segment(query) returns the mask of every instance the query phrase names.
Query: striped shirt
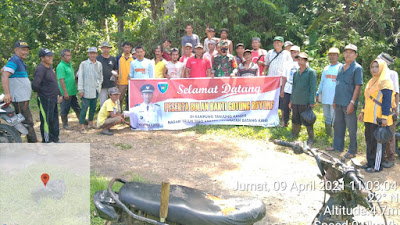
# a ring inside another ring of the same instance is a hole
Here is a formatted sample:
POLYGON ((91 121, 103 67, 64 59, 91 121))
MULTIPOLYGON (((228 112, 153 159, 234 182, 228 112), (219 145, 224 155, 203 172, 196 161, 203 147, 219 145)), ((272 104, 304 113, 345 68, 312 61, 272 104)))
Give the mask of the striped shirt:
POLYGON ((31 83, 28 77, 27 68, 26 64, 16 55, 14 55, 7 63, 5 67, 4 66, 4 71, 10 72, 12 74, 9 78, 9 85, 10 93, 12 97, 14 102, 18 102, 29 101, 31 96, 32 89, 31 88, 31 83))
POLYGON ((78 74, 78 89, 79 93, 84 93, 84 98, 88 99, 92 99, 96 98, 96 94, 100 92, 103 80, 103 77, 102 66, 101 62, 97 61, 94 63, 88 59, 82 62, 81 63, 79 67, 78 74))

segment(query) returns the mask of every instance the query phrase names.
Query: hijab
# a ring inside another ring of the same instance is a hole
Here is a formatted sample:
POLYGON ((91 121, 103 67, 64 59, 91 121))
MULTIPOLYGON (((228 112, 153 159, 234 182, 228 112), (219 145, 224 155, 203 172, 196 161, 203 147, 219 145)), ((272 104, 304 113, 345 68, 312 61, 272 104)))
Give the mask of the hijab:
POLYGON ((386 63, 381 59, 375 59, 375 60, 371 62, 370 67, 371 68, 373 63, 377 62, 379 66, 379 70, 378 73, 372 74, 372 77, 368 83, 365 89, 365 93, 364 94, 366 99, 370 97, 373 94, 384 89, 386 89, 394 91, 394 86, 392 81, 390 78, 389 70, 386 63))

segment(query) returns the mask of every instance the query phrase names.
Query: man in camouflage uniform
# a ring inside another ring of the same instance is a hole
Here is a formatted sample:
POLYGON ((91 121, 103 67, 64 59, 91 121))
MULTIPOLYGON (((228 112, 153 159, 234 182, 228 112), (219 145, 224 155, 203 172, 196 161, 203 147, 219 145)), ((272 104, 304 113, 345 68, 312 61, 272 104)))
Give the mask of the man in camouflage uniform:
POLYGON ((233 71, 237 66, 236 62, 233 55, 229 54, 228 53, 228 46, 229 48, 228 42, 222 40, 219 44, 221 49, 221 54, 214 56, 214 59, 212 68, 212 72, 215 78, 216 77, 225 77, 234 76, 233 71))

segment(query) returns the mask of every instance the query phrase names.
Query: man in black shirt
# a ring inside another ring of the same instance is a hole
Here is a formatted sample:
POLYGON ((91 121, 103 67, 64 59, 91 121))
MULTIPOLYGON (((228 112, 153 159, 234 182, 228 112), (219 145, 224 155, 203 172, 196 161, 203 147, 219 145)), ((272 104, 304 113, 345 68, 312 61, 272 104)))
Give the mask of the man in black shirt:
POLYGON ((40 127, 42 139, 42 143, 48 143, 52 142, 57 143, 61 142, 59 139, 59 123, 58 110, 57 103, 61 103, 62 99, 62 95, 58 86, 57 78, 52 67, 53 61, 53 53, 48 49, 42 48, 39 53, 39 56, 42 62, 37 66, 32 84, 32 90, 38 93, 38 105, 40 109, 40 119, 41 123, 40 127))
POLYGON ((110 55, 110 51, 112 47, 110 43, 106 41, 105 41, 101 44, 101 48, 102 54, 96 57, 97 61, 101 62, 103 69, 103 80, 102 87, 101 91, 99 95, 100 103, 100 107, 102 106, 104 102, 108 99, 108 94, 110 94, 110 92, 111 88, 116 87, 115 81, 117 76, 118 67, 116 58, 110 55))

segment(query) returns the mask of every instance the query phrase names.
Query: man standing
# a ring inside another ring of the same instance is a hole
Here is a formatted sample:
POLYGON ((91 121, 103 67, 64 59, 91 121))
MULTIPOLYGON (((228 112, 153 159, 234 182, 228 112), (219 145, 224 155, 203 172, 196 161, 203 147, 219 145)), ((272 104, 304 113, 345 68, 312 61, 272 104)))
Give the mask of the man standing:
POLYGON ((339 55, 340 53, 338 48, 329 48, 328 57, 331 65, 326 66, 323 71, 321 77, 321 81, 317 93, 317 97, 322 96, 322 102, 323 110, 325 121, 325 130, 327 136, 332 136, 332 130, 334 114, 333 104, 333 100, 335 95, 336 79, 339 69, 343 64, 338 62, 339 55))
POLYGON ((162 55, 163 59, 165 59, 167 61, 171 61, 171 41, 169 39, 165 39, 164 43, 163 44, 162 55))
POLYGON ((132 48, 132 44, 129 42, 124 42, 122 46, 123 52, 123 53, 120 58, 117 57, 118 66, 119 70, 119 75, 117 83, 117 86, 121 93, 120 98, 120 100, 121 108, 124 101, 123 102, 125 95, 126 97, 126 109, 128 110, 129 101, 128 94, 128 79, 130 71, 131 62, 134 60, 131 54, 132 48))
POLYGON ((264 73, 263 73, 265 65, 264 66, 265 60, 265 56, 267 55, 267 51, 263 49, 260 49, 261 41, 260 43, 260 38, 256 37, 253 37, 252 42, 252 49, 253 47, 252 54, 252 61, 258 65, 260 70, 260 75, 264 76, 264 73))
POLYGON ((194 56, 193 51, 193 47, 191 43, 186 43, 184 49, 184 53, 181 57, 179 61, 185 64, 185 66, 187 61, 190 57, 194 56))
POLYGON ((171 50, 171 55, 172 61, 168 62, 165 67, 164 72, 164 77, 169 79, 172 78, 183 78, 185 65, 181 62, 178 61, 179 55, 179 50, 175 48, 174 48, 172 49, 171 50))
POLYGON ((235 62, 234 56, 228 53, 228 49, 229 47, 228 42, 222 40, 219 44, 221 48, 221 54, 215 56, 212 65, 213 65, 212 72, 213 76, 216 77, 225 77, 234 76, 233 70, 238 67, 237 66, 236 61, 235 62))
MULTIPOLYGON (((293 109, 292 124, 292 136, 297 138, 301 128, 301 113, 307 110, 308 107, 313 108, 315 103, 315 99, 316 83, 317 81, 315 72, 312 68, 308 67, 308 55, 302 51, 297 57, 300 69, 294 73, 291 101, 289 104, 289 108, 293 109)), ((307 145, 311 146, 314 142, 314 136, 313 125, 306 127, 308 135, 307 145)))
POLYGON ((348 44, 344 49, 345 64, 339 68, 338 74, 336 78, 336 82, 335 95, 333 103, 333 107, 335 112, 333 147, 327 148, 326 151, 337 151, 341 152, 344 151, 344 143, 346 128, 348 126, 350 140, 349 149, 343 158, 350 159, 356 156, 357 150, 357 122, 356 109, 361 86, 363 83, 363 68, 355 60, 357 56, 357 47, 352 44, 348 44))
POLYGON ((80 108, 79 103, 77 97, 77 88, 75 80, 74 70, 72 66, 71 61, 72 57, 70 49, 63 49, 61 52, 61 60, 59 64, 56 69, 57 76, 59 88, 63 96, 63 100, 60 105, 61 113, 60 112, 63 125, 63 128, 67 130, 71 130, 68 124, 68 116, 71 106, 79 120, 80 112, 80 108))
MULTIPOLYGON (((208 28, 207 31, 207 36, 204 41, 204 50, 205 52, 209 52, 209 48, 208 46, 211 41, 212 41, 216 42, 215 33, 215 29, 213 28, 208 28)), ((214 47, 215 49, 215 45, 214 43, 214 47)))
POLYGON ((200 41, 199 37, 195 34, 193 34, 193 28, 191 24, 187 24, 185 29, 186 33, 187 34, 183 37, 182 38, 182 56, 184 53, 184 48, 185 48, 187 43, 189 43, 193 46, 195 46, 200 43, 200 41))
MULTIPOLYGON (((382 165, 385 168, 390 168, 394 166, 396 159, 396 152, 395 154, 396 143, 395 136, 394 137, 387 144, 384 159, 382 165)), ((387 73, 389 73, 390 77, 393 82, 395 94, 395 104, 393 105, 392 112, 394 112, 398 118, 399 114, 398 108, 399 98, 399 82, 398 73, 395 71, 388 68, 387 73)), ((389 67, 394 61, 392 57, 388 54, 382 52, 377 58, 381 59, 386 62, 387 66, 389 67)), ((396 121, 395 119, 393 123, 390 127, 393 133, 394 136, 395 132, 396 121)))
POLYGON ((227 42, 228 46, 228 54, 233 54, 233 43, 232 41, 228 39, 228 29, 224 28, 222 30, 221 28, 220 39, 219 43, 220 42, 224 41, 227 42))
POLYGON ((102 84, 102 88, 99 95, 100 104, 100 108, 108 98, 108 94, 110 94, 110 89, 116 86, 115 82, 117 74, 117 70, 118 70, 116 58, 115 58, 110 55, 110 51, 112 47, 110 43, 106 41, 104 41, 101 45, 101 51, 102 51, 101 55, 97 56, 96 60, 100 62, 102 65, 103 80, 102 84))
POLYGON ((258 65, 253 62, 252 61, 252 54, 251 50, 248 49, 244 51, 244 56, 245 60, 243 63, 239 64, 238 68, 233 71, 233 75, 234 74, 240 77, 259 76, 260 76, 259 68, 258 65))
POLYGON ((6 103, 12 103, 15 109, 16 113, 21 113, 25 119, 22 123, 28 126, 28 130, 27 141, 30 143, 37 143, 37 137, 33 127, 34 125, 33 119, 29 107, 29 102, 31 95, 32 90, 31 87, 31 83, 28 77, 27 68, 26 64, 24 62, 29 54, 29 48, 28 44, 24 41, 17 41, 14 46, 15 55, 11 58, 3 69, 1 79, 3 88, 5 95, 3 101, 6 103))
POLYGON ((102 64, 95 59, 98 55, 96 47, 89 47, 88 52, 89 59, 82 62, 79 67, 78 74, 78 88, 79 94, 82 100, 81 110, 80 119, 79 117, 80 131, 82 133, 86 133, 85 126, 85 121, 87 110, 89 109, 88 129, 95 128, 93 121, 97 103, 97 99, 100 92, 103 80, 103 68, 102 64))
POLYGON ((146 52, 142 46, 138 46, 135 48, 137 56, 137 59, 132 62, 131 64, 129 76, 131 78, 136 78, 140 79, 149 78, 154 78, 154 67, 152 61, 144 57, 146 52))
POLYGON ((211 77, 211 65, 210 61, 204 58, 203 57, 203 46, 200 44, 195 47, 195 56, 189 58, 186 64, 186 78, 207 77, 211 77))
POLYGON ((48 49, 42 48, 39 53, 39 56, 42 62, 37 66, 32 84, 32 90, 38 93, 38 105, 40 109, 40 120, 41 122, 40 129, 43 143, 48 143, 52 142, 56 143, 60 143, 59 136, 59 125, 58 108, 57 104, 62 102, 62 96, 58 85, 57 78, 52 67, 53 61, 53 53, 48 49))
POLYGON ((280 108, 282 109, 283 115, 283 127, 287 127, 289 121, 291 109, 289 107, 292 92, 293 78, 294 74, 299 68, 298 59, 295 57, 298 56, 300 52, 300 47, 298 46, 292 46, 290 50, 290 51, 292 59, 292 62, 287 63, 289 64, 287 71, 286 69, 286 78, 287 82, 285 83, 284 90, 284 95, 279 104, 280 104, 280 108))
POLYGON ((245 49, 244 44, 242 43, 238 43, 236 46, 236 51, 237 55, 235 57, 236 63, 239 64, 243 63, 244 61, 244 54, 243 56, 245 49))
POLYGON ((204 53, 203 57, 207 59, 212 63, 213 63, 214 57, 215 56, 219 53, 218 52, 216 49, 216 42, 213 40, 212 40, 208 42, 208 51, 204 53))
POLYGON ((154 78, 164 78, 163 74, 165 67, 165 66, 167 63, 167 62, 162 56, 162 50, 161 46, 157 46, 155 50, 155 58, 152 60, 154 64, 154 78))
POLYGON ((284 44, 284 50, 289 51, 290 51, 291 47, 295 45, 290 41, 286 41, 284 44))

